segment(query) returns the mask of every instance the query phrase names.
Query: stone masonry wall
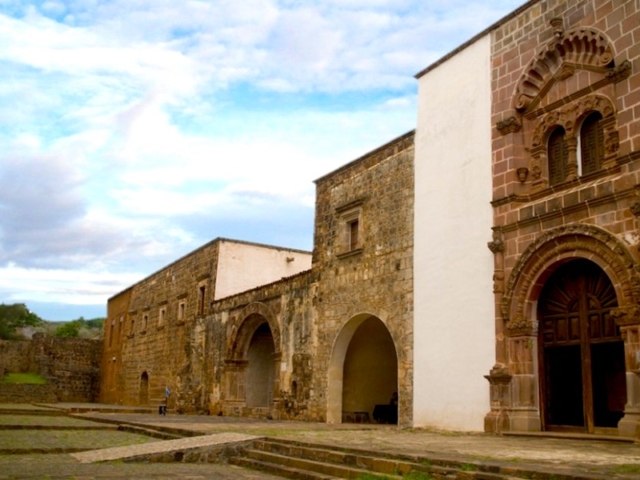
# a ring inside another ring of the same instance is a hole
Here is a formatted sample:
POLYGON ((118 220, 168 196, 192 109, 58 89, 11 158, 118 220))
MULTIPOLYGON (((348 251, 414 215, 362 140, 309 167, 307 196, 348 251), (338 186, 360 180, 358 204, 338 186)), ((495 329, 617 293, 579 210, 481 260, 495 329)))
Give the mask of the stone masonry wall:
MULTIPOLYGON (((132 287, 128 297, 120 303, 128 302, 128 309, 124 317, 123 331, 118 343, 121 353, 120 357, 113 355, 105 360, 115 372, 109 385, 103 383, 103 392, 113 388, 108 401, 130 405, 164 403, 164 386, 175 391, 177 374, 189 361, 189 338, 196 319, 204 316, 213 297, 218 250, 218 245, 215 240, 153 274, 132 287), (147 378, 146 393, 142 391, 142 375, 146 372, 147 378), (200 288, 204 289, 205 298, 200 298, 201 292, 200 288)), ((171 396, 170 405, 175 401, 171 396)))
POLYGON ((0 376, 6 373, 11 373, 30 372, 35 370, 32 352, 33 345, 31 341, 25 340, 0 340, 0 376))
POLYGON ((55 385, 51 384, 37 385, 39 384, 4 384, 0 390, 0 403, 53 403, 57 402, 57 398, 55 385))
POLYGON ((496 368, 503 366, 514 376, 509 384, 512 391, 499 387, 504 370, 492 377, 492 414, 496 416, 500 405, 511 405, 515 410, 510 421, 493 418, 485 427, 490 430, 511 429, 535 430, 540 428, 536 366, 537 359, 535 313, 522 308, 525 292, 515 292, 520 279, 541 274, 522 270, 525 260, 544 262, 543 258, 531 257, 531 248, 549 248, 549 262, 573 255, 593 259, 612 276, 616 264, 631 266, 638 260, 637 186, 640 182, 640 2, 611 0, 548 0, 527 3, 492 31, 492 76, 493 106, 492 110, 494 239, 490 246, 495 255, 496 339, 496 368), (582 120, 592 111, 600 111, 603 117, 605 158, 601 169, 587 175, 570 172, 565 181, 550 186, 548 178, 546 143, 550 132, 560 124, 565 130, 574 159, 580 155, 576 140, 582 120), (562 43, 574 45, 571 49, 555 46, 562 43), (573 242, 572 253, 564 246, 573 242), (518 341, 517 335, 524 335, 525 341, 518 341))
MULTIPOLYGON (((317 181, 315 243, 313 269, 319 276, 315 305, 318 319, 318 344, 313 356, 315 371, 323 373, 314 376, 313 390, 320 395, 330 395, 327 382, 333 348, 337 337, 346 324, 358 314, 374 315, 385 324, 393 340, 398 358, 399 424, 408 426, 412 423, 413 373, 413 200, 414 191, 413 162, 414 156, 413 131, 317 181), (345 224, 351 217, 353 210, 359 215, 359 248, 351 252, 346 245, 345 224)), ((325 406, 327 400, 318 398, 325 406)))
POLYGON ((102 346, 102 341, 73 338, 47 338, 37 334, 32 341, 0 341, 0 362, 6 373, 16 373, 35 372, 46 378, 49 383, 44 386, 35 385, 3 386, 3 391, 7 394, 1 398, 24 401, 53 401, 70 402, 91 402, 97 400, 99 391, 100 361, 102 346), (28 397, 32 393, 34 397, 28 397))
POLYGON ((190 386, 191 391, 202 391, 201 399, 204 408, 214 414, 220 413, 239 416, 245 414, 254 415, 242 406, 235 408, 229 394, 228 380, 225 376, 234 349, 247 347, 237 337, 249 315, 257 311, 266 316, 271 328, 280 365, 274 397, 276 408, 268 413, 277 417, 304 420, 318 420, 324 415, 312 391, 312 375, 310 371, 302 372, 297 366, 301 356, 312 357, 317 340, 317 318, 313 307, 315 300, 315 275, 308 271, 213 303, 213 314, 207 318, 195 329, 192 344, 193 359, 186 377, 198 382, 190 386), (286 409, 283 401, 291 396, 291 385, 294 380, 298 386, 298 396, 286 409))
POLYGON ((59 402, 93 402, 98 400, 100 377, 100 362, 102 350, 102 341, 74 338, 35 338, 33 342, 33 354, 38 373, 45 377, 51 384, 55 385, 56 395, 59 402))

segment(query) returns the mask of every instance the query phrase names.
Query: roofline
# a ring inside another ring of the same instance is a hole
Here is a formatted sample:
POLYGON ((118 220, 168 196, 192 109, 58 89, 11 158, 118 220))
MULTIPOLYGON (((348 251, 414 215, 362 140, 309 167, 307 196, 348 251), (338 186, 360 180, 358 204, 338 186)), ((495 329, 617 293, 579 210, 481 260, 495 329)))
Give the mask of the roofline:
POLYGON ((500 19, 473 37, 422 70, 413 76, 417 79, 419 79, 426 74, 448 60, 480 39, 503 24, 520 14, 523 11, 538 3, 543 0, 530 0, 500 19))
POLYGON ((221 243, 226 242, 260 247, 277 250, 284 250, 304 254, 312 255, 313 252, 309 251, 265 244, 241 240, 237 240, 223 237, 217 237, 212 240, 181 256, 177 259, 156 270, 129 286, 108 298, 107 302, 124 293, 161 272, 204 249, 217 243, 221 243))
POLYGON ((401 135, 386 143, 374 149, 350 162, 345 164, 313 181, 316 185, 320 182, 334 175, 350 168, 354 165, 365 159, 370 157, 375 154, 383 150, 393 144, 401 140, 409 137, 415 134, 415 129, 401 135))

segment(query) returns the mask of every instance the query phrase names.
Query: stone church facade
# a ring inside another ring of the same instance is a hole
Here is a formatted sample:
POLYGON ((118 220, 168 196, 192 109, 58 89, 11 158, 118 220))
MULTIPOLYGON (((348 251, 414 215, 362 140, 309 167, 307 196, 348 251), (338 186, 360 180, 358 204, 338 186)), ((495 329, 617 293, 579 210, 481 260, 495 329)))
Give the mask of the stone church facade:
MULTIPOLYGON (((390 422, 389 397, 398 393, 397 424, 455 430, 516 431, 572 431, 640 436, 640 170, 640 0, 532 0, 418 74, 418 117, 416 129, 318 180, 314 245, 310 268, 209 300, 204 311, 187 319, 179 334, 170 330, 171 312, 153 350, 125 335, 105 342, 103 400, 139 403, 143 387, 153 378, 172 387, 171 406, 185 412, 272 417, 331 422, 371 420, 374 415, 390 422)), ((144 309, 157 309, 165 286, 145 280, 109 300, 109 328, 137 323, 144 309)), ((204 278, 197 268, 178 261, 196 283, 204 278)), ((236 265, 212 275, 233 275, 236 265)))
POLYGON ((496 363, 489 376, 492 410, 486 418, 487 431, 575 430, 590 433, 614 433, 635 436, 640 412, 640 386, 638 374, 640 327, 639 187, 640 159, 640 1, 538 1, 502 23, 492 33, 492 106, 493 240, 488 244, 494 256, 496 363))

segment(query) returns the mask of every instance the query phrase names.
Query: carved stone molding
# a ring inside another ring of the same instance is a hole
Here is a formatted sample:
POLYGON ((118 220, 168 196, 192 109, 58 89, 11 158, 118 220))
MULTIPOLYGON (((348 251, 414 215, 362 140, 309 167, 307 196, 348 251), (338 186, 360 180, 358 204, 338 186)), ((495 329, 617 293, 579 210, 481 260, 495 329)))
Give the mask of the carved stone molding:
POLYGON ((613 48, 604 34, 594 28, 580 27, 565 33, 560 29, 554 29, 555 38, 537 54, 525 68, 516 88, 514 106, 519 111, 526 110, 540 98, 548 89, 551 83, 571 73, 567 68, 585 67, 604 70, 613 60, 613 48), (566 65, 570 66, 566 68, 562 68, 566 65))
POLYGON ((505 326, 507 333, 511 336, 517 336, 528 335, 526 336, 536 335, 538 330, 538 323, 531 320, 525 317, 521 314, 517 314, 513 319, 506 320, 505 326))
POLYGON ((504 120, 500 121, 495 125, 500 134, 505 135, 511 133, 515 133, 520 131, 522 127, 521 123, 516 117, 512 116, 504 120))
POLYGON ((613 68, 606 71, 605 75, 612 83, 617 83, 627 78, 631 75, 632 65, 629 60, 625 60, 619 65, 613 68))
POLYGON ((640 324, 640 305, 632 305, 630 306, 613 309, 610 311, 610 315, 614 318, 615 322, 620 326, 624 326, 640 324))
MULTIPOLYGON (((532 149, 544 145, 548 133, 554 126, 561 126, 564 128, 568 138, 575 138, 576 133, 575 128, 579 124, 583 117, 591 112, 596 111, 600 113, 604 119, 615 118, 615 108, 613 103, 608 97, 598 94, 589 95, 545 115, 537 122, 533 132, 531 145, 532 149)), ((616 122, 609 122, 608 128, 605 131, 605 136, 614 134, 617 141, 617 133, 616 122)), ((617 147, 611 145, 613 138, 605 139, 605 149, 608 143, 613 150, 617 152, 617 147)))
POLYGON ((640 217, 640 200, 639 200, 635 202, 629 207, 631 211, 635 217, 640 217))
POLYGON ((490 248, 491 252, 495 254, 500 252, 504 252, 505 248, 504 242, 500 239, 495 239, 487 243, 489 250, 490 248))
MULTIPOLYGON (((552 262, 565 258, 588 258, 606 267, 609 273, 615 276, 612 280, 620 296, 618 300, 620 308, 640 304, 640 268, 627 248, 617 237, 602 229, 592 225, 578 224, 556 228, 542 235, 529 246, 517 261, 512 270, 506 283, 505 292, 500 307, 503 318, 507 319, 507 334, 521 333, 522 328, 528 321, 525 313, 525 305, 530 299, 532 289, 539 281, 539 277, 552 262)), ((537 326, 530 324, 527 328, 534 332, 537 326)))

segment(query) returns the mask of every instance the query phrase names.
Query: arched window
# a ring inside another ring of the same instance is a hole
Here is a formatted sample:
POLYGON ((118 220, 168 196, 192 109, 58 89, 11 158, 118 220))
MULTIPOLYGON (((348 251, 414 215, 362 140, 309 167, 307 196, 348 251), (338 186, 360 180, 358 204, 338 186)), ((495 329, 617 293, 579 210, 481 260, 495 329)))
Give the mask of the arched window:
POLYGON ((554 185, 562 182, 566 179, 567 173, 568 151, 567 145, 565 139, 565 130, 561 127, 557 127, 550 135, 548 143, 548 158, 549 180, 549 185, 554 185))
POLYGON ((602 115, 598 112, 593 112, 587 116, 582 125, 580 132, 580 175, 586 175, 594 172, 600 169, 602 165, 602 161, 604 157, 604 135, 603 128, 601 123, 602 119, 602 115))

